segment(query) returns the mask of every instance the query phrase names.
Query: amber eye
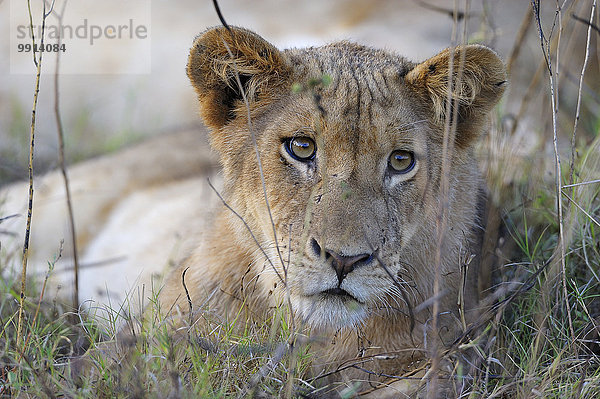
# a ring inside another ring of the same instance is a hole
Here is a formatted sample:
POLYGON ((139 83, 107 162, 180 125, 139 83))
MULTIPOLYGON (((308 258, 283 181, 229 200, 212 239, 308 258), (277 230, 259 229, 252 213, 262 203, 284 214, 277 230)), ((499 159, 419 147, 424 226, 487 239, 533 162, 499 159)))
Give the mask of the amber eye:
POLYGON ((288 139, 284 142, 285 147, 287 151, 294 159, 305 162, 313 159, 316 153, 316 146, 315 142, 311 139, 307 137, 296 137, 294 138, 288 139))
POLYGON ((414 168, 415 164, 414 153, 402 150, 396 150, 390 155, 389 162, 389 166, 394 173, 400 174, 404 174, 410 172, 414 168))

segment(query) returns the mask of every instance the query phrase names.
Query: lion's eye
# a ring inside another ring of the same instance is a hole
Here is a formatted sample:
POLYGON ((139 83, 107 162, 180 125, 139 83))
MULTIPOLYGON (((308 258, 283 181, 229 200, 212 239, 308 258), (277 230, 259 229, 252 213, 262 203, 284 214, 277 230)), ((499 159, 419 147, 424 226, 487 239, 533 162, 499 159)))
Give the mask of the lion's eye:
POLYGON ((316 146, 315 142, 311 139, 307 137, 295 137, 285 141, 285 147, 287 151, 294 159, 305 162, 313 159, 316 153, 316 146))
POLYGON ((415 164, 414 153, 402 150, 396 150, 390 155, 389 162, 389 166, 394 173, 403 174, 410 172, 414 168, 415 164))

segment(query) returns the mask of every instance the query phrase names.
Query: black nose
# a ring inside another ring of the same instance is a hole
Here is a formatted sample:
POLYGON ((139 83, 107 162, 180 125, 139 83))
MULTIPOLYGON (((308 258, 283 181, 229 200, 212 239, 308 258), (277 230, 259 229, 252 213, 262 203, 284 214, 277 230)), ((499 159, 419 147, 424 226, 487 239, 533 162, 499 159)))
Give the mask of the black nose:
POLYGON ((339 284, 341 284, 343 279, 356 268, 361 265, 369 263, 372 259, 372 254, 361 254, 353 256, 343 256, 329 250, 325 250, 326 254, 332 257, 332 267, 336 272, 338 279, 339 284))
POLYGON ((340 285, 345 277, 355 269, 360 266, 365 265, 371 262, 374 254, 368 253, 350 256, 341 255, 334 251, 327 249, 322 249, 315 239, 311 239, 311 244, 312 248, 316 255, 320 256, 324 255, 326 259, 332 258, 331 264, 336 273, 340 285))

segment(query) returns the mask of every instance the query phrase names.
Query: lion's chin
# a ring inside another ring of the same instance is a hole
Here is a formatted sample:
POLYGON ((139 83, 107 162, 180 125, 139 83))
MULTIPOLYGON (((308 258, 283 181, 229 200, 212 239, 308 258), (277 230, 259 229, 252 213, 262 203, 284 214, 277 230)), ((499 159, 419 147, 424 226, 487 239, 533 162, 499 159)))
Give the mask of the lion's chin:
POLYGON ((349 295, 343 295, 326 291, 315 295, 306 296, 292 297, 292 301, 297 315, 314 330, 331 330, 336 331, 343 328, 353 328, 363 323, 366 319, 368 314, 367 305, 361 302, 349 295))

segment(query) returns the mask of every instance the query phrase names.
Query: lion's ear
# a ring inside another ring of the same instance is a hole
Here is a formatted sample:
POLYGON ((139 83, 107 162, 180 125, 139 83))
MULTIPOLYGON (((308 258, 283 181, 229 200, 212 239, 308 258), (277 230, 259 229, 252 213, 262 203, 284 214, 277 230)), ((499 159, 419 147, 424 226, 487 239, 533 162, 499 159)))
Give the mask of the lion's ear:
POLYGON ((449 48, 414 67, 406 76, 406 82, 421 94, 433 108, 434 122, 442 126, 447 117, 452 117, 452 111, 447 115, 446 104, 451 67, 453 86, 450 95, 458 104, 458 120, 456 128, 456 144, 463 148, 473 141, 480 134, 488 113, 499 100, 503 94, 506 84, 506 71, 503 63, 495 52, 488 48, 480 45, 468 45, 455 48, 453 54, 449 48))
POLYGON ((201 115, 207 125, 212 128, 219 129, 239 115, 244 115, 246 111, 239 83, 241 83, 244 93, 253 111, 272 99, 278 89, 284 84, 291 69, 287 65, 280 51, 256 34, 245 29, 232 27, 230 31, 223 27, 208 29, 196 38, 188 59, 187 74, 198 95, 201 115))

